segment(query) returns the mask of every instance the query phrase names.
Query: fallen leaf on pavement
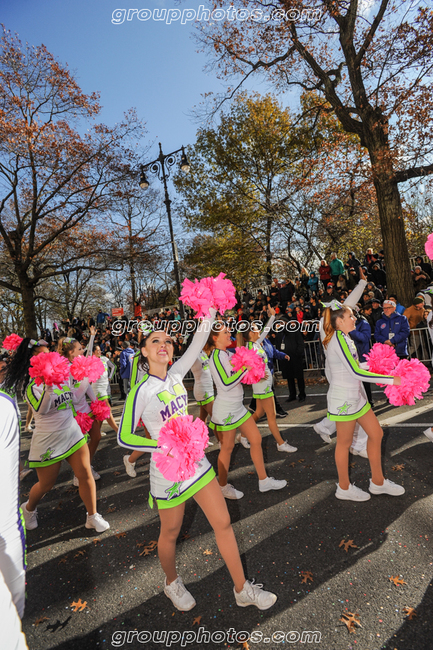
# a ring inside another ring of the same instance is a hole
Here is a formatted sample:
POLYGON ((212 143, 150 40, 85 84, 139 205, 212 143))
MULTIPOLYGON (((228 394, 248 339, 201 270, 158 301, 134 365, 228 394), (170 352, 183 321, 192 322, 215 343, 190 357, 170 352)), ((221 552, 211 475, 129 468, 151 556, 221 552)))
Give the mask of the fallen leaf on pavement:
POLYGON ((341 615, 340 621, 344 623, 347 627, 348 631, 351 633, 356 633, 356 627, 363 627, 360 623, 360 618, 358 613, 354 614, 350 612, 343 612, 341 615))
POLYGON ((413 618, 417 616, 416 610, 414 608, 410 607, 405 607, 403 610, 403 611, 407 616, 409 620, 413 620, 413 618))
POLYGON ((86 608, 87 604, 87 601, 83 602, 81 601, 81 597, 76 603, 75 601, 71 604, 71 608, 74 609, 74 612, 81 611, 82 611, 86 608))
POLYGON ((399 586, 404 584, 408 584, 402 579, 401 579, 397 576, 391 576, 389 579, 390 581, 394 583, 395 586, 399 586))

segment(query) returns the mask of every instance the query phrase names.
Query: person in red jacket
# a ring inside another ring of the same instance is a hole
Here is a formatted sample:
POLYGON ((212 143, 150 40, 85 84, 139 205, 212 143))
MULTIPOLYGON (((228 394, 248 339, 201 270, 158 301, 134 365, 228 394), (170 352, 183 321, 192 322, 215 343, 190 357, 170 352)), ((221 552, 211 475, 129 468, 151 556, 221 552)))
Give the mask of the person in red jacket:
POLYGON ((318 271, 319 271, 320 280, 322 283, 325 290, 327 288, 326 287, 331 278, 331 269, 330 267, 325 260, 322 260, 319 267, 318 271))

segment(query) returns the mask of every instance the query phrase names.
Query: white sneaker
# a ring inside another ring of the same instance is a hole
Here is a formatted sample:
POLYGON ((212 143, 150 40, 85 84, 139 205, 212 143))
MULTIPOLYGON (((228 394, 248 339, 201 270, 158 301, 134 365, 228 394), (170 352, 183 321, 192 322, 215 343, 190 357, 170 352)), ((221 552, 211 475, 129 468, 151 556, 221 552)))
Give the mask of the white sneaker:
POLYGON ((28 530, 32 530, 38 527, 37 516, 37 508, 33 511, 28 511, 27 506, 28 502, 21 505, 22 510, 26 528, 28 530))
POLYGON ((219 486, 221 487, 221 491, 223 495, 226 499, 234 500, 238 500, 242 498, 245 494, 240 491, 236 490, 233 485, 229 484, 224 485, 226 486, 219 486))
POLYGON ((172 602, 176 609, 183 611, 188 611, 195 607, 196 602, 193 596, 186 588, 183 583, 182 579, 179 575, 170 585, 167 585, 167 580, 165 580, 164 592, 172 602))
POLYGON ((24 432, 31 433, 33 433, 34 426, 30 425, 24 429, 24 432))
POLYGON ((368 456, 366 448, 362 450, 358 451, 356 450, 352 447, 350 447, 349 450, 349 452, 353 455, 362 457, 368 459, 368 456))
POLYGON ((240 443, 244 448, 248 449, 250 448, 250 444, 247 438, 241 435, 243 434, 239 433, 235 435, 235 441, 236 443, 240 443))
POLYGON ((85 526, 88 529, 95 529, 99 533, 103 532, 110 528, 109 523, 98 513, 91 516, 87 515, 85 526))
POLYGON ((350 484, 347 490, 342 490, 337 482, 337 489, 335 495, 337 499, 343 500, 347 500, 358 501, 360 502, 369 500, 372 497, 368 493, 355 486, 354 484, 350 484))
POLYGON ((241 592, 237 593, 234 587, 234 593, 237 605, 241 607, 246 607, 250 605, 255 605, 258 609, 263 610, 269 609, 277 600, 277 596, 270 592, 263 590, 263 584, 254 584, 254 582, 246 581, 241 592))
POLYGON ((287 486, 287 480, 277 480, 272 477, 266 477, 268 478, 259 481, 259 492, 266 492, 272 490, 279 490, 287 486))
POLYGON ((94 469, 92 465, 91 468, 92 475, 95 481, 100 479, 101 477, 94 469))
POLYGON ((74 475, 73 481, 73 485, 76 487, 79 487, 79 479, 74 475))
POLYGON ((123 460, 125 467, 127 473, 129 477, 135 478, 137 474, 136 475, 135 467, 135 463, 130 463, 129 460, 129 455, 124 455, 123 460))
POLYGON ((332 439, 329 434, 325 433, 320 429, 319 424, 320 423, 317 423, 313 425, 314 432, 315 431, 321 437, 324 442, 328 444, 332 442, 332 439))
POLYGON ((423 433, 427 438, 433 442, 433 432, 431 428, 430 427, 423 431, 423 433))
POLYGON ((281 445, 277 444, 277 447, 278 451, 282 452, 286 452, 290 453, 298 451, 297 450, 297 448, 290 445, 289 444, 287 441, 284 441, 281 445))
POLYGON ((375 495, 384 494, 395 496, 400 496, 405 493, 405 489, 393 482, 387 479, 384 479, 384 483, 380 486, 373 483, 370 478, 369 492, 375 495))

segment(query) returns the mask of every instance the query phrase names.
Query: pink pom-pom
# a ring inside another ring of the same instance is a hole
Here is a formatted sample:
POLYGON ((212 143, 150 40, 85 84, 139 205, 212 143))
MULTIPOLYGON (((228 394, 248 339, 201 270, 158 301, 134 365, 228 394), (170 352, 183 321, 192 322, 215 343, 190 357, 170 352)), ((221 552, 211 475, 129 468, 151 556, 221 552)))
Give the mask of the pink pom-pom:
POLYGON ((257 354, 256 350, 252 349, 251 350, 245 347, 238 347, 230 359, 230 362, 236 372, 249 365, 252 368, 241 378, 241 383, 246 384, 255 384, 265 377, 266 371, 266 365, 262 358, 257 354))
POLYGON ((101 400, 94 400, 90 405, 93 416, 94 415, 95 419, 99 421, 103 421, 110 417, 110 413, 111 413, 109 405, 105 401, 101 400))
POLYGON ((208 429, 202 420, 198 419, 194 421, 192 416, 187 416, 173 417, 161 428, 158 439, 158 449, 153 456, 156 466, 167 480, 179 482, 191 478, 196 473, 196 463, 203 458, 205 449, 208 445, 208 429))
POLYGON ((211 277, 205 278, 201 281, 206 286, 209 288, 213 296, 213 306, 222 314, 227 310, 233 308, 237 302, 235 294, 236 290, 231 280, 225 278, 226 274, 221 272, 216 278, 211 277))
POLYGON ((100 358, 94 356, 88 357, 88 364, 87 375, 91 384, 95 382, 105 373, 105 368, 103 363, 100 358))
POLYGON ((425 244, 425 251, 428 257, 433 260, 433 233, 429 235, 425 244))
POLYGON ((77 381, 81 381, 87 377, 88 360, 85 356, 79 355, 73 359, 72 363, 70 367, 70 372, 73 378, 77 381))
POLYGON ((390 374, 401 377, 401 385, 388 385, 385 389, 385 393, 391 404, 395 406, 408 405, 415 405, 415 399, 423 399, 422 393, 426 392, 429 388, 430 382, 430 371, 417 359, 410 360, 402 359, 390 374))
POLYGON ((393 347, 382 343, 377 342, 372 347, 369 354, 365 355, 368 365, 369 370, 375 373, 389 375, 399 362, 399 359, 393 347))
POLYGON ((13 350, 13 351, 17 349, 23 340, 20 336, 14 333, 13 333, 9 335, 4 339, 2 347, 7 350, 13 350))
POLYGON ((91 428, 93 424, 93 418, 91 417, 86 413, 78 411, 75 416, 76 420, 80 427, 83 434, 87 433, 91 428))
POLYGON ((52 352, 48 353, 41 353, 31 358, 29 372, 30 377, 35 378, 35 383, 40 386, 43 383, 48 386, 56 385, 60 386, 69 381, 69 364, 68 360, 57 352, 52 352))
POLYGON ((213 295, 210 289, 203 282, 196 279, 192 282, 186 278, 182 284, 182 291, 179 299, 186 305, 190 307, 197 312, 194 317, 197 318, 209 316, 209 310, 213 305, 213 295))

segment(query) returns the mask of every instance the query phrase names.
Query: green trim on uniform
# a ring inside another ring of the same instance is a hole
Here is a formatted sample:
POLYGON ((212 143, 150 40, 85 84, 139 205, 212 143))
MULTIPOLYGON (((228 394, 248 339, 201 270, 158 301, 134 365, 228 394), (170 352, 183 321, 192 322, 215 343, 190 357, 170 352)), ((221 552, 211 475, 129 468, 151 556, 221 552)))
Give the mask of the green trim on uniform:
POLYGON ((138 366, 138 362, 140 358, 141 353, 139 350, 134 356, 133 358, 131 374, 130 382, 130 386, 131 390, 135 386, 137 382, 138 366))
POLYGON ((129 448, 140 451, 145 451, 152 450, 157 447, 159 441, 134 434, 134 416, 137 393, 140 388, 148 379, 150 375, 146 374, 141 381, 132 388, 129 393, 125 402, 124 409, 118 431, 117 438, 119 446, 129 448))
POLYGON ((236 422, 225 425, 216 424, 211 421, 207 425, 210 429, 220 431, 228 431, 236 429, 249 419, 252 415, 251 412, 247 412, 244 416, 237 421, 236 422))
POLYGON ((368 371, 361 368, 357 360, 356 361, 351 353, 343 334, 340 330, 336 330, 337 339, 342 349, 342 350, 350 364, 352 368, 356 374, 361 376, 360 379, 362 382, 362 377, 373 377, 379 379, 392 379, 395 377, 388 375, 384 375, 368 371))
POLYGON ((332 421, 352 421, 357 419, 361 417, 370 410, 371 406, 369 402, 366 403, 359 411, 354 414, 344 416, 334 415, 328 412, 327 414, 327 418, 332 421))
POLYGON ((197 405, 202 406, 203 406, 212 402, 216 399, 214 398, 216 397, 212 396, 206 399, 201 401, 196 401, 197 405))
POLYGON ((175 507, 186 501, 195 494, 212 481, 216 476, 215 472, 212 466, 210 466, 206 473, 179 496, 168 499, 160 499, 153 497, 150 492, 148 501, 150 508, 153 508, 154 502, 156 502, 158 509, 167 509, 175 507))
POLYGON ((45 395, 46 387, 44 387, 44 389, 39 400, 33 395, 32 388, 35 384, 35 379, 33 379, 28 385, 26 389, 26 397, 28 402, 33 409, 37 412, 45 395))
MULTIPOLYGON (((22 525, 25 537, 27 536, 26 526, 25 525, 25 521, 22 508, 23 507, 19 506, 19 513, 21 525, 22 525)), ((24 544, 24 564, 26 570, 27 568, 27 544, 24 544)))
POLYGON ((242 369, 242 368, 232 375, 228 376, 224 368, 219 359, 219 352, 221 351, 215 348, 212 353, 212 356, 218 373, 222 381, 225 386, 230 386, 236 382, 245 372, 246 368, 242 369))
POLYGON ((74 453, 79 449, 86 444, 89 438, 87 433, 83 438, 76 443, 67 451, 63 454, 57 457, 41 461, 34 461, 28 460, 29 467, 36 468, 49 466, 61 461, 67 458, 74 453))
POLYGON ((266 393, 256 394, 253 391, 253 398, 256 399, 265 399, 269 397, 273 397, 274 395, 274 394, 273 390, 270 390, 270 391, 266 393))

